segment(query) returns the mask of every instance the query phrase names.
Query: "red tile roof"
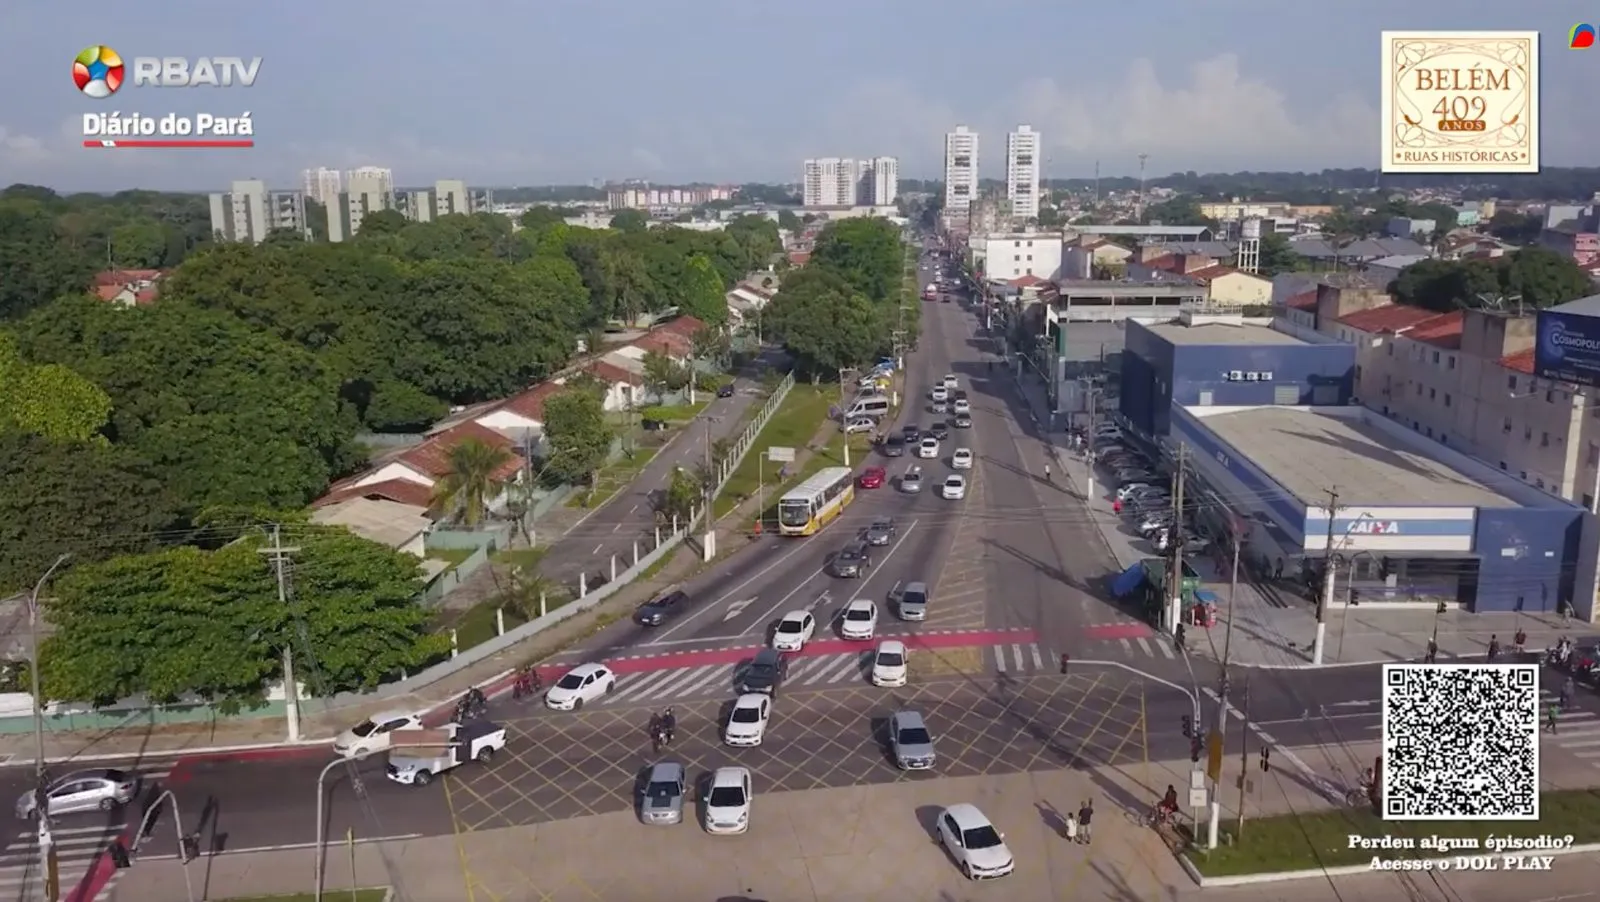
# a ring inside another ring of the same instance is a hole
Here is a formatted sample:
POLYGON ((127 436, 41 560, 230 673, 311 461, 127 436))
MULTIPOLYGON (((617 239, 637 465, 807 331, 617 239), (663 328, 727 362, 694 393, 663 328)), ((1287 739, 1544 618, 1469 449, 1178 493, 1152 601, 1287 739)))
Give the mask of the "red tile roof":
POLYGON ((1013 287, 1022 288, 1033 287, 1047 280, 1030 274, 1026 274, 1016 279, 1010 280, 1007 284, 1013 287))
POLYGON ((1535 353, 1534 349, 1526 349, 1515 354, 1509 355, 1500 359, 1499 363, 1502 367, 1530 375, 1534 374, 1534 361, 1535 353))
POLYGON ((100 272, 95 275, 95 286, 115 286, 120 287, 133 283, 158 280, 165 276, 165 271, 155 269, 137 270, 118 270, 114 269, 100 272))
POLYGON ((432 488, 408 479, 389 479, 366 485, 353 485, 347 480, 331 488, 327 494, 313 502, 313 507, 326 507, 356 498, 369 498, 386 500, 426 508, 432 504, 432 488))
POLYGON ((1361 332, 1372 334, 1396 334, 1409 331, 1438 316, 1436 312, 1408 305, 1387 304, 1383 306, 1354 312, 1336 320, 1341 324, 1361 332))
MULTIPOLYGON (((541 383, 510 397, 492 409, 497 410, 507 410, 533 421, 542 423, 545 403, 550 398, 564 390, 563 386, 553 382, 541 383)), ((494 431, 480 426, 490 432, 494 431)))
POLYGON ((1455 349, 1460 347, 1464 329, 1465 311, 1457 311, 1449 313, 1440 314, 1416 326, 1406 333, 1406 337, 1442 348, 1455 349))
MULTIPOLYGON (((463 440, 472 438, 509 452, 514 451, 515 445, 508 437, 475 421, 470 420, 432 437, 392 459, 391 463, 401 463, 418 472, 433 479, 442 478, 450 472, 450 451, 463 440)), ((522 465, 522 459, 513 452, 507 460, 491 477, 496 481, 504 481, 518 472, 522 465)), ((526 392, 511 399, 502 408, 509 407, 511 403, 531 393, 526 392)))
POLYGON ((811 255, 810 251, 793 251, 788 254, 788 259, 791 265, 797 267, 803 266, 808 263, 811 255))
POLYGON ((627 384, 640 387, 643 383, 642 377, 624 368, 603 360, 597 360, 585 367, 585 371, 601 381, 610 384, 627 384))
POLYGON ((1317 310, 1317 294, 1315 290, 1292 295, 1284 302, 1287 308, 1299 310, 1317 310))
POLYGON ((706 327, 706 323, 695 317, 685 315, 672 320, 653 329, 651 333, 666 333, 678 335, 687 338, 691 338, 706 327))
POLYGON ((1191 271, 1185 274, 1189 278, 1204 282, 1208 282, 1214 279, 1233 273, 1240 272, 1236 268, 1225 265, 1218 264, 1191 271))
POLYGON ((678 359, 686 358, 693 352, 692 343, 685 337, 675 333, 659 330, 647 334, 631 342, 631 345, 647 352, 654 352, 678 359))
POLYGON ((1155 269, 1173 272, 1181 271, 1183 257, 1173 254, 1164 254, 1145 261, 1140 265, 1155 269))

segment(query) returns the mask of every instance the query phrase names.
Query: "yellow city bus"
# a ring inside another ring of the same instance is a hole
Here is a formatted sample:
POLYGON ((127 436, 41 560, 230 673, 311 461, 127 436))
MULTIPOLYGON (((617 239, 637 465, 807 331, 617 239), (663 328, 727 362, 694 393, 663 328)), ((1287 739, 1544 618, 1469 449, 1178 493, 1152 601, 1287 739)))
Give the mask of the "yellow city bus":
POLYGON ((817 472, 781 498, 778 505, 779 529, 782 535, 801 536, 813 535, 838 516, 853 500, 855 492, 853 470, 843 467, 830 467, 817 472))

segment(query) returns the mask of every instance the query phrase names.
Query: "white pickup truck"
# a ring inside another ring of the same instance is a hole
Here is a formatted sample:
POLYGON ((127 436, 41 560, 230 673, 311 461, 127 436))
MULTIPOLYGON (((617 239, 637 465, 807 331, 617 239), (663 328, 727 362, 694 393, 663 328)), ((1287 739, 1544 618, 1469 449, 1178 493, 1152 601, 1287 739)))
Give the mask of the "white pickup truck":
POLYGON ((448 724, 441 729, 409 731, 399 740, 405 744, 392 748, 388 754, 387 778, 402 784, 421 786, 427 785, 439 774, 471 761, 488 763, 497 752, 505 748, 507 737, 505 728, 486 721, 470 721, 464 724, 448 724))

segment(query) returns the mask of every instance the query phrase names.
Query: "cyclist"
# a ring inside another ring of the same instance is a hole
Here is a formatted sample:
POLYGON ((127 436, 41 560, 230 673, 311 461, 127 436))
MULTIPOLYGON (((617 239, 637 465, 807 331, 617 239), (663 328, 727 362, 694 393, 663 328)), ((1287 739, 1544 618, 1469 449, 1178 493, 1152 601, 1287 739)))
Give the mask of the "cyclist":
POLYGON ((1158 822, 1169 820, 1178 813, 1178 799, 1177 792, 1174 786, 1169 784, 1161 801, 1157 807, 1158 822))

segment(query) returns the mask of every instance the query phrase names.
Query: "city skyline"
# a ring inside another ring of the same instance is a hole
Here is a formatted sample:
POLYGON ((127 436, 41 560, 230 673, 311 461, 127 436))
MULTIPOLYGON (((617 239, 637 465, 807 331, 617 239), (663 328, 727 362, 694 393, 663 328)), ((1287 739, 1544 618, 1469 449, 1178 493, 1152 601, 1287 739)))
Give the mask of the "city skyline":
POLYGON ((1386 29, 1538 29, 1542 35, 1544 164, 1579 165, 1591 159, 1600 126, 1579 112, 1596 75, 1595 55, 1565 51, 1565 33, 1593 10, 1562 0, 1526 12, 1465 0, 1445 15, 1351 0, 1332 18, 1309 8, 1163 4, 1155 10, 1163 27, 1149 28, 1151 10, 1097 7, 1084 12, 1027 0, 1010 8, 1035 32, 1128 35, 1128 40, 1086 41, 1067 64, 1045 54, 1027 67, 933 66, 916 54, 885 60, 867 46, 892 27, 914 48, 1014 41, 1014 20, 966 19, 938 12, 906 20, 895 10, 824 2, 799 11, 749 8, 723 0, 692 0, 696 16, 653 11, 620 19, 606 3, 509 9, 465 4, 420 33, 389 7, 361 0, 317 12, 318 29, 305 30, 310 4, 291 0, 269 8, 219 10, 180 2, 153 10, 112 7, 98 13, 93 35, 63 8, 25 3, 9 14, 0 66, 13 83, 39 86, 16 97, 0 117, 0 168, 10 179, 88 191, 141 187, 203 191, 247 171, 274 185, 296 185, 305 168, 351 169, 375 160, 419 184, 450 175, 483 185, 578 184, 632 176, 660 183, 790 183, 794 161, 858 147, 898 157, 902 178, 938 177, 942 135, 959 122, 992 139, 980 178, 1001 178, 1003 135, 1023 121, 1041 133, 1041 179, 1089 176, 1097 160, 1104 176, 1135 175, 1142 152, 1150 173, 1374 167, 1378 156, 1379 33, 1386 29), (229 54, 263 59, 254 87, 167 90, 130 87, 103 101, 82 97, 69 78, 70 59, 96 41, 128 54, 229 54), (80 147, 84 112, 164 113, 254 116, 256 148, 230 151, 110 151, 80 147), (770 73, 763 79, 716 78, 707 60, 676 52, 688 40, 721 44, 744 40, 752 28, 783 36, 765 51, 770 73), (481 78, 476 66, 492 53, 520 60, 522 34, 561 34, 505 83, 481 78), (419 53, 430 65, 402 70, 360 65, 347 40, 353 34, 402 58, 419 53), (627 53, 639 65, 595 72, 586 63, 598 52, 627 53), (821 69, 804 63, 819 47, 841 62, 821 69), (847 10, 856 27, 845 32, 827 26, 847 10), (1316 34, 1316 54, 1301 48, 1306 34, 1316 34), (559 88, 526 92, 529 82, 559 88))

